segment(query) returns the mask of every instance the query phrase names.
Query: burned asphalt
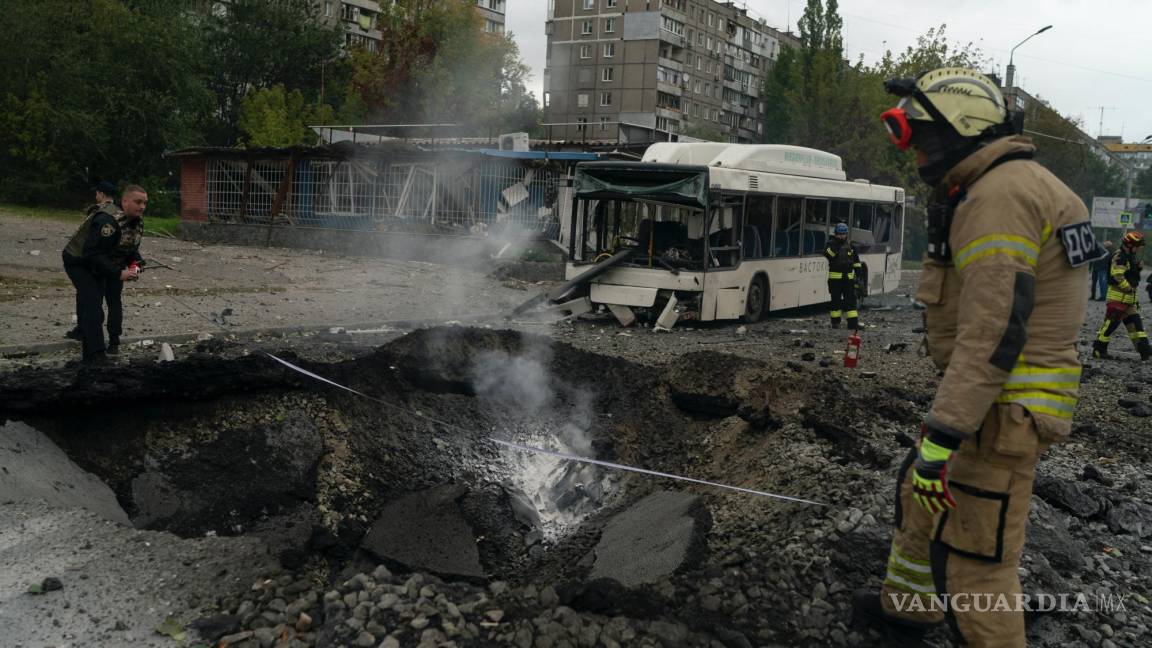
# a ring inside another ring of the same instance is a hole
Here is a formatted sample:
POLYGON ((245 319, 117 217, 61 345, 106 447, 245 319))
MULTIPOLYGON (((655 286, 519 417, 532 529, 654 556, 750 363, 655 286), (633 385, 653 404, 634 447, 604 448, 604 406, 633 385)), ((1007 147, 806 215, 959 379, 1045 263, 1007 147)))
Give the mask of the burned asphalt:
MULTIPOLYGON (((274 646, 596 646, 885 646, 898 642, 850 620, 850 592, 879 584, 887 554, 896 469, 910 448, 939 376, 917 352, 919 315, 907 297, 915 272, 901 292, 868 301, 861 367, 842 367, 844 333, 829 331, 819 310, 793 311, 753 325, 680 323, 671 333, 619 328, 607 316, 565 321, 483 321, 418 328, 380 326, 368 334, 328 329, 371 320, 337 304, 307 332, 236 326, 234 336, 188 316, 140 336, 183 335, 172 362, 157 363, 155 345, 131 347, 111 371, 87 372, 67 364, 68 346, 6 360, 0 378, 0 416, 21 426, 20 444, 0 443, 0 467, 27 465, 31 447, 67 470, 59 485, 100 479, 135 529, 80 509, 83 499, 43 504, 26 485, 43 476, 26 470, 0 484, 24 483, 0 494, 0 621, 13 645, 182 645, 274 646), (804 505, 512 451, 495 439, 821 502, 828 506, 804 505), (261 355, 265 351, 360 392, 360 396, 311 379, 261 355), (49 578, 62 588, 35 594, 49 578), (90 414, 96 402, 108 405, 104 417, 90 414)), ((1149 641, 1152 514, 1148 473, 1152 371, 1117 341, 1118 360, 1089 363, 1073 436, 1041 461, 1021 576, 1025 592, 1083 595, 1092 610, 1029 615, 1030 646, 1140 646, 1149 641)), ((527 299, 536 284, 457 270, 477 287, 466 307, 489 309, 527 299)), ((202 296, 195 306, 219 313, 231 300, 202 296)), ((946 631, 935 632, 928 645, 952 646, 946 631)), ((399 319, 421 314, 374 304, 399 319)), ((1083 338, 1090 341, 1099 313, 1090 313, 1083 338)))

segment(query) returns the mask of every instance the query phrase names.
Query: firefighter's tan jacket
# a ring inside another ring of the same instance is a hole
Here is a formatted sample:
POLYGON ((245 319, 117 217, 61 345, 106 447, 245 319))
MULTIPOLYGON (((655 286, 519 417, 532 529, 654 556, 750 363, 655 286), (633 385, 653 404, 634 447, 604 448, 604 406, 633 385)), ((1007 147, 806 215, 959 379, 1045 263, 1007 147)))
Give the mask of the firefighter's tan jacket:
POLYGON ((1075 346, 1088 298, 1087 263, 1073 267, 1068 249, 1093 243, 1089 229, 1086 242, 1074 236, 1069 243, 1061 228, 1090 220, 1084 203, 1046 168, 1028 158, 1008 161, 988 169, 1004 155, 1034 151, 1034 146, 1024 136, 999 139, 979 149, 952 169, 944 179, 944 188, 958 185, 966 194, 956 208, 949 235, 952 263, 944 264, 926 259, 916 298, 925 304, 929 347, 933 360, 945 372, 927 419, 929 424, 962 439, 977 431, 994 403, 1016 403, 1028 409, 1042 436, 1055 441, 1069 434, 1077 397, 1081 366, 1075 346))

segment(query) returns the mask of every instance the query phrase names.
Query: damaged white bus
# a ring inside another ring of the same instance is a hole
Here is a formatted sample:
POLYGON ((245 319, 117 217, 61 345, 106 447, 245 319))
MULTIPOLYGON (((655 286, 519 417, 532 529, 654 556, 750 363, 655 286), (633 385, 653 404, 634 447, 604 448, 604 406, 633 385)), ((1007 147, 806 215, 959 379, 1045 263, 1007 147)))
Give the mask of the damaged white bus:
POLYGON ((641 162, 590 162, 577 165, 573 190, 573 209, 562 242, 568 250, 567 284, 552 294, 553 302, 584 302, 584 309, 606 306, 624 326, 634 322, 638 314, 646 314, 665 330, 682 320, 760 319, 767 312, 830 301, 823 250, 835 224, 844 221, 864 263, 867 295, 895 290, 900 278, 904 192, 902 188, 874 185, 866 181, 847 181, 838 155, 795 146, 706 143, 657 143, 648 148, 641 162))

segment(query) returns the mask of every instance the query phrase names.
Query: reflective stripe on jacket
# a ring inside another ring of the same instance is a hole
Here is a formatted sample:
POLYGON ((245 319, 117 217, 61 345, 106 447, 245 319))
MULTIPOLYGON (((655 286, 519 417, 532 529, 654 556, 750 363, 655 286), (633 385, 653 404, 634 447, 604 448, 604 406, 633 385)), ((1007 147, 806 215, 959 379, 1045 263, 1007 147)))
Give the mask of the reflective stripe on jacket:
POLYGON ((959 185, 966 193, 955 212, 949 236, 950 248, 955 251, 951 264, 926 259, 916 298, 925 304, 931 357, 945 372, 928 416, 932 424, 963 439, 976 431, 995 403, 1015 403, 1027 408, 1046 437, 1054 439, 1068 434, 1076 403, 1081 365, 1075 346, 1088 299, 1087 264, 1072 268, 1058 232, 1061 227, 1087 221, 1089 217, 1083 202, 1043 166, 1025 158, 996 163, 1007 155, 1035 150, 1027 137, 997 139, 976 151, 949 172, 940 190, 959 185))

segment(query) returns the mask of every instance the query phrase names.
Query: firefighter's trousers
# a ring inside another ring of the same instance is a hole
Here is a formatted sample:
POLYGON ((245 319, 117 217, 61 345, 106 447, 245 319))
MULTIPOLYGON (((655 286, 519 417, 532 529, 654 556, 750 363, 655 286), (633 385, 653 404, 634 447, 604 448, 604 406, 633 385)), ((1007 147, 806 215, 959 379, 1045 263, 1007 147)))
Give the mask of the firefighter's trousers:
POLYGON ((1142 356, 1147 353, 1148 341, 1148 334, 1145 332, 1137 303, 1127 304, 1119 302, 1107 302, 1105 320, 1097 334, 1097 348, 1106 348, 1112 335, 1121 324, 1125 325, 1130 339, 1142 356))
POLYGON ((962 443, 951 462, 948 473, 950 489, 958 507, 932 516, 912 499, 911 472, 918 451, 914 448, 899 472, 896 526, 881 598, 887 614, 922 622, 938 622, 946 619, 966 645, 981 648, 1025 648, 1024 614, 1016 597, 1021 591, 1017 569, 1022 552, 1037 458, 1051 443, 1039 438, 1035 422, 1021 405, 1006 403, 992 407, 980 431, 962 443))
POLYGON ((847 318, 848 329, 858 329, 858 317, 856 287, 855 280, 849 276, 844 278, 828 278, 828 286, 831 299, 830 312, 830 317, 833 323, 838 325, 842 316, 847 318))

